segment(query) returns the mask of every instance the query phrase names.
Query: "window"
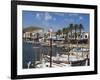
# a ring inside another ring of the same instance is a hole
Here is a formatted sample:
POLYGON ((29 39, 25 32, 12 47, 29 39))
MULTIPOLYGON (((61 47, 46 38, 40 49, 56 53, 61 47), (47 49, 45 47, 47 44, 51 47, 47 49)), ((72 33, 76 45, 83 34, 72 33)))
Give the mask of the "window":
POLYGON ((85 38, 87 38, 87 35, 85 35, 85 38))

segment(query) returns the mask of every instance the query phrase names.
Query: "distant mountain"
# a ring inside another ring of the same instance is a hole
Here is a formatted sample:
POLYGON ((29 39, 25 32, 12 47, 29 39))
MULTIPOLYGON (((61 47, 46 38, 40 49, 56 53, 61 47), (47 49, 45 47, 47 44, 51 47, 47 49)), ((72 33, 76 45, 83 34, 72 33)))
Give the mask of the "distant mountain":
POLYGON ((34 26, 30 26, 30 27, 25 28, 24 27, 23 32, 33 32, 33 31, 42 29, 43 31, 43 28, 38 27, 34 26))

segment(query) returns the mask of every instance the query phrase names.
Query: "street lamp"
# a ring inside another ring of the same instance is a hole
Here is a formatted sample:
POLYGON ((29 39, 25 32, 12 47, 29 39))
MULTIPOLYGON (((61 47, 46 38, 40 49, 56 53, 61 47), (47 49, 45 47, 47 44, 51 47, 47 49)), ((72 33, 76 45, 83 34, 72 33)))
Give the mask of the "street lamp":
POLYGON ((50 67, 52 67, 52 28, 49 30, 50 34, 50 67))

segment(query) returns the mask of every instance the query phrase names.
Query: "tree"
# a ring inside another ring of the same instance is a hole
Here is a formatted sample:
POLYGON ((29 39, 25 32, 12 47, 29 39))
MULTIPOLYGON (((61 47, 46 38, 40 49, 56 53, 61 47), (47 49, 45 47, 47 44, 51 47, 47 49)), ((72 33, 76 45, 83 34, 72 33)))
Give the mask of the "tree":
POLYGON ((67 40, 68 36, 69 28, 63 28, 62 31, 64 35, 65 33, 64 39, 65 37, 65 43, 67 40))
POLYGON ((72 23, 68 25, 70 26, 67 28, 69 28, 71 40, 72 40, 72 35, 74 27, 74 23, 73 25, 72 23))
POLYGON ((57 35, 61 35, 62 31, 60 29, 57 31, 57 35))
POLYGON ((80 40, 81 38, 82 31, 84 28, 82 24, 79 24, 80 36, 80 40))
POLYGON ((59 37, 62 33, 63 32, 59 29, 56 33, 56 38, 57 40, 57 35, 59 35, 59 37))
POLYGON ((76 24, 74 26, 75 35, 74 33, 75 37, 75 41, 76 43, 77 31, 79 29, 79 25, 77 24, 76 24))
POLYGON ((67 28, 63 28, 62 30, 63 34, 66 34, 67 30, 67 28))

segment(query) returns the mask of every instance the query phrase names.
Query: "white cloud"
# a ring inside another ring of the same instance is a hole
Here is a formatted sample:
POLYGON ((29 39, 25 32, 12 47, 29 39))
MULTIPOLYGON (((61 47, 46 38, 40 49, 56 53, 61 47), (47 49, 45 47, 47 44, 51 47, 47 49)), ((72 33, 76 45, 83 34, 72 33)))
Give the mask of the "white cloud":
POLYGON ((46 12, 44 13, 36 13, 36 17, 37 19, 46 21, 53 20, 54 20, 55 22, 56 18, 51 16, 50 13, 46 12))
POLYGON ((81 20, 84 18, 81 16, 78 18, 81 20))
POLYGON ((36 15, 37 19, 40 15, 41 14, 37 13, 36 15))
POLYGON ((42 13, 36 13, 36 18, 40 20, 42 17, 42 13))
POLYGON ((54 21, 56 21, 56 18, 53 18, 54 21))
POLYGON ((45 14, 45 18, 43 18, 47 21, 52 19, 52 17, 47 11, 45 14))

